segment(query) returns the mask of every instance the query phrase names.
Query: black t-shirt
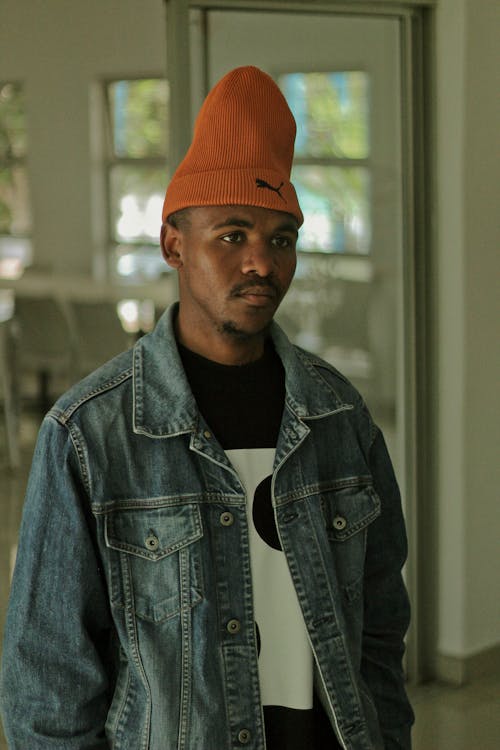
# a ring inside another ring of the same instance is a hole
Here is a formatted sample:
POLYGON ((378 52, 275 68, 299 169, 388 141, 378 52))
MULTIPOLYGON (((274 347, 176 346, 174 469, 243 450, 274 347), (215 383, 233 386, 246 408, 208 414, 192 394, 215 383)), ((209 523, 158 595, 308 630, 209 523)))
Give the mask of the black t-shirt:
POLYGON ((200 411, 224 450, 248 448, 276 447, 285 398, 285 378, 283 366, 270 341, 266 346, 263 355, 259 360, 242 366, 224 365, 207 359, 178 344, 179 351, 186 375, 200 411))
POLYGON ((257 361, 241 366, 227 366, 206 359, 179 345, 179 351, 188 380, 202 415, 237 470, 248 496, 248 515, 261 690, 268 750, 321 750, 339 747, 330 724, 312 688, 313 659, 303 620, 275 525, 270 493, 272 466, 285 401, 285 374, 281 361, 268 340, 263 356, 257 361), (283 627, 277 627, 275 617, 285 617, 283 627), (275 655, 282 653, 281 662, 275 655))

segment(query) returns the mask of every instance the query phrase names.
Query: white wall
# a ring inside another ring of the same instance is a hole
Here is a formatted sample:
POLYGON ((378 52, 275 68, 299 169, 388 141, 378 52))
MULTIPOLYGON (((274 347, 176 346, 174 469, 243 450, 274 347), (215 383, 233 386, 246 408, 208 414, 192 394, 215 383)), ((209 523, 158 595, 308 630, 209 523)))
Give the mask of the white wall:
POLYGON ((467 600, 466 649, 475 651, 500 640, 500 587, 498 574, 500 570, 500 394, 500 291, 499 287, 500 221, 500 58, 499 50, 500 4, 494 0, 483 0, 479 14, 477 1, 468 0, 468 31, 466 53, 468 63, 465 80, 466 100, 465 164, 466 214, 465 238, 466 340, 467 344, 465 393, 467 490, 467 502, 465 527, 471 543, 468 549, 466 574, 467 600))
POLYGON ((437 190, 438 207, 437 282, 437 359, 434 372, 437 397, 437 447, 439 523, 438 544, 439 575, 438 652, 447 657, 466 657, 500 643, 500 590, 497 579, 500 566, 500 464, 498 457, 500 414, 498 387, 500 380, 498 323, 500 316, 498 287, 500 238, 499 134, 500 126, 498 93, 500 6, 496 0, 439 0, 437 15, 437 190))
POLYGON ((92 87, 102 79, 121 76, 164 75, 166 64, 164 3, 160 0, 0 0, 0 80, 22 80, 26 86, 29 134, 29 161, 34 221, 33 237, 36 265, 41 271, 57 268, 59 272, 90 274, 105 252, 103 232, 93 230, 93 212, 99 212, 101 199, 93 204, 93 174, 89 167, 92 143, 89 135, 91 116, 97 114, 90 110, 92 87))

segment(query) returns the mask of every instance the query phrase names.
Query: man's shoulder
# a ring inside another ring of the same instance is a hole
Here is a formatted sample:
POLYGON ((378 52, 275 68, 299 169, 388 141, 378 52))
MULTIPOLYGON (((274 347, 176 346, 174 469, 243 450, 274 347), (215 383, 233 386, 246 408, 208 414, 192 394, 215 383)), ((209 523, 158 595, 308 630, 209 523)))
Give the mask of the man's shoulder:
POLYGON ((50 411, 50 414, 62 422, 69 421, 76 412, 87 405, 91 405, 98 409, 102 407, 102 398, 123 398, 123 389, 132 382, 133 366, 133 350, 129 349, 110 360, 75 384, 61 396, 58 399, 50 411))
POLYGON ((354 402, 362 401, 362 397, 357 389, 348 378, 332 364, 316 354, 297 345, 293 344, 292 347, 296 355, 308 370, 316 376, 320 378, 344 400, 354 402))
POLYGON ((318 355, 295 344, 292 344, 293 348, 299 358, 309 366, 315 368, 324 374, 329 373, 331 377, 353 387, 347 377, 332 364, 318 355))

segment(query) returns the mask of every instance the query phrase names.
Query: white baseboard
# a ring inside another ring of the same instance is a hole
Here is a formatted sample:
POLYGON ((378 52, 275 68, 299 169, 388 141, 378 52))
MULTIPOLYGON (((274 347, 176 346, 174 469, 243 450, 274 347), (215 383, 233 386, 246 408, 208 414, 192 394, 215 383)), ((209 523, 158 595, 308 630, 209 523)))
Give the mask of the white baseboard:
POLYGON ((470 682, 481 676, 496 675, 500 674, 500 643, 471 655, 462 657, 452 656, 444 654, 437 654, 435 669, 436 677, 439 681, 453 685, 460 686, 470 682))

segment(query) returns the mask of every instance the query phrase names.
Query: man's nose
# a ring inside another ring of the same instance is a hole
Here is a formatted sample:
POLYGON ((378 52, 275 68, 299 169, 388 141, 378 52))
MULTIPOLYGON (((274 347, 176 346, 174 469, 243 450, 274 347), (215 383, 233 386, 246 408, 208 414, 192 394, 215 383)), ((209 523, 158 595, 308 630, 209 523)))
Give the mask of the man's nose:
POLYGON ((261 277, 269 276, 276 266, 276 255, 273 246, 263 239, 254 242, 246 248, 247 251, 244 257, 242 270, 244 274, 255 273, 261 277))

